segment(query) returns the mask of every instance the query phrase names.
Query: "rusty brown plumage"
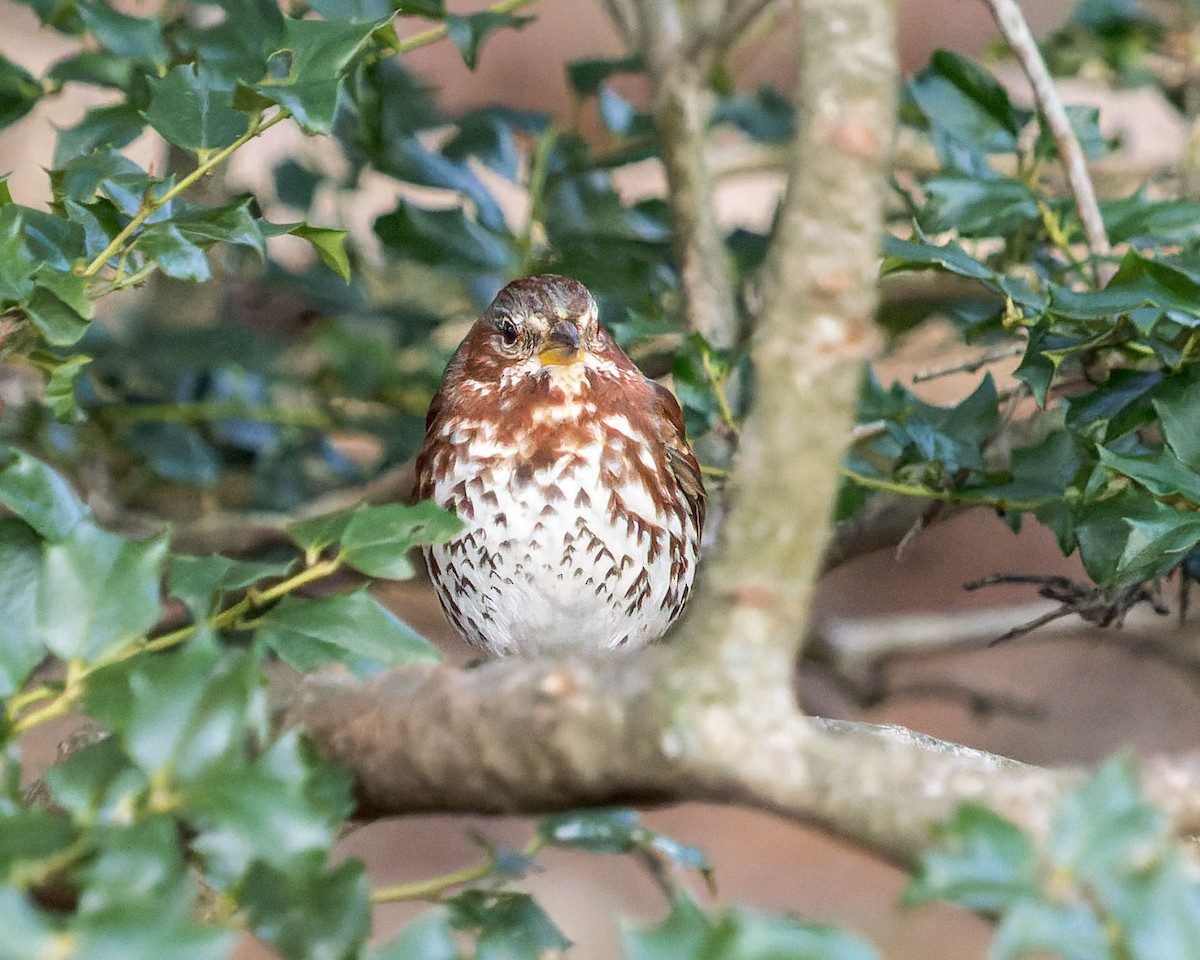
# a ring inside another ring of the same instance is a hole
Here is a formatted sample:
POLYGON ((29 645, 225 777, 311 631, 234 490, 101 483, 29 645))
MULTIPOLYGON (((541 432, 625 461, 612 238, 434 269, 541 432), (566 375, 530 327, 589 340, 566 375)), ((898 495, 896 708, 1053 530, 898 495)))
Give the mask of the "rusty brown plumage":
POLYGON ((571 278, 544 275, 511 282, 474 324, 450 362, 427 418, 425 441, 417 462, 417 494, 456 511, 466 524, 460 536, 426 551, 431 576, 449 619, 467 640, 493 655, 592 650, 641 645, 658 639, 682 611, 694 579, 706 504, 700 468, 688 444, 679 405, 669 391, 643 375, 598 322, 596 304, 587 289, 571 278))

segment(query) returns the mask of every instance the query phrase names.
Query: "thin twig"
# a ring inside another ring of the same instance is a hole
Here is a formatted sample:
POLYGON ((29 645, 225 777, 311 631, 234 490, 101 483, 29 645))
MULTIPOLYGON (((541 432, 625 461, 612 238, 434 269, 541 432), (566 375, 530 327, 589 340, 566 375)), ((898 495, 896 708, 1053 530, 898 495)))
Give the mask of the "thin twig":
POLYGON ((915 374, 911 378, 912 383, 922 383, 957 373, 974 373, 986 366, 993 364, 1012 357, 1022 355, 1026 349, 1025 344, 1020 344, 961 363, 915 374))
MULTIPOLYGON (((1064 107, 1035 41, 1015 0, 984 0, 1030 82, 1033 94, 1056 142, 1071 193, 1084 228, 1086 242, 1093 260, 1108 254, 1110 246, 1082 149, 1072 129, 1064 107)), ((1099 270, 1093 261, 1093 275, 1099 283, 1099 270)))

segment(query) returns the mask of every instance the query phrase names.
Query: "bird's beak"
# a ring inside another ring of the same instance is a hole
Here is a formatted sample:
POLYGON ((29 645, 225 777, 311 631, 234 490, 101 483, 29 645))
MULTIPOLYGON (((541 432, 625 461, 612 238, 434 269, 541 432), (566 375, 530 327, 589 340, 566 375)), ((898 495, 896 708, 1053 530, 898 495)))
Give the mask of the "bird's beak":
POLYGON ((564 319, 554 325, 538 354, 538 358, 543 366, 567 365, 582 361, 583 357, 578 328, 564 319))

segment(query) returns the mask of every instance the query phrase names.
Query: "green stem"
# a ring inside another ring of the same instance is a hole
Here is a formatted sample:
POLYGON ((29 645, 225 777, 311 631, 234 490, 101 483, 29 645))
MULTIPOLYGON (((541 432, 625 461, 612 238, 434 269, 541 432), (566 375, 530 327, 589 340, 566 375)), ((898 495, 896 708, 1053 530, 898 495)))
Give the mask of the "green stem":
MULTIPOLYGON (((491 854, 479 864, 435 877, 409 883, 380 888, 371 892, 371 902, 376 904, 388 902, 437 899, 448 889, 482 880, 495 871, 496 858, 491 854)), ((545 846, 547 840, 539 834, 532 839, 520 852, 523 858, 531 858, 545 846)))
POLYGON ((725 384, 728 377, 720 375, 712 363, 709 349, 701 349, 701 360, 706 378, 713 390, 717 401, 719 414, 722 421, 735 438, 740 435, 740 427, 733 413, 725 392, 725 384))
POLYGON ((182 193, 222 163, 235 152, 251 140, 291 115, 291 111, 282 108, 275 114, 265 121, 261 115, 251 122, 246 132, 226 147, 208 157, 173 187, 157 199, 146 198, 137 214, 88 265, 81 273, 84 278, 95 276, 110 259, 123 251, 128 240, 151 215, 182 193))
POLYGON ((59 691, 56 687, 46 684, 39 685, 14 695, 8 700, 5 709, 10 720, 35 703, 56 696, 59 691))
POLYGON ((907 484, 864 475, 844 467, 841 474, 865 488, 925 499, 929 499, 958 504, 988 506, 1008 512, 1029 512, 1052 501, 1048 499, 1041 500, 1013 501, 966 494, 955 490, 941 490, 918 484, 907 484))
MULTIPOLYGON (((11 702, 7 708, 14 733, 19 734, 48 721, 64 715, 72 709, 84 690, 83 680, 97 671, 137 655, 170 649, 195 635, 201 624, 193 623, 153 638, 141 638, 109 656, 88 665, 75 661, 68 662, 64 688, 55 695, 52 691, 35 698, 31 689, 26 696, 26 705, 53 695, 49 702, 17 718, 11 702)), ((214 630, 249 625, 242 617, 308 584, 333 574, 343 565, 343 558, 339 555, 312 564, 268 589, 260 592, 251 589, 240 601, 206 619, 206 624, 214 630)))

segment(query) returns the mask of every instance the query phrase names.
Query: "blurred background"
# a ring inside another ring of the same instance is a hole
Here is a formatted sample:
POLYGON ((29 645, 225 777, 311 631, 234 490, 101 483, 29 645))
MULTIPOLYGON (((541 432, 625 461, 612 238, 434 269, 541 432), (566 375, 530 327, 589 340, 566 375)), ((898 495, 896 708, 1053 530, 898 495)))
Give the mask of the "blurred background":
MULTIPOLYGON (((967 639, 962 648, 909 660, 888 679, 902 694, 868 706, 814 665, 799 678, 804 703, 813 713, 892 723, 1035 763, 1087 763, 1127 747, 1153 752, 1193 746, 1200 704, 1189 676, 1068 622, 990 649, 988 639, 1048 609, 1026 585, 966 593, 962 583, 1004 571, 1081 577, 1077 564, 1061 557, 1051 535, 1029 524, 1017 535, 988 511, 971 511, 917 532, 900 551, 884 549, 839 567, 821 583, 817 631, 870 638, 900 628, 930 632, 958 630, 967 639), (967 616, 978 610, 992 611, 982 623, 967 616)), ((646 811, 651 825, 706 851, 716 871, 716 902, 737 902, 846 926, 871 938, 889 960, 971 960, 985 955, 988 932, 980 921, 947 905, 906 911, 896 906, 904 875, 822 834, 760 814, 714 806, 689 805, 646 811)), ((120 477, 113 498, 148 505, 184 524, 204 519, 217 503, 261 504, 263 488, 298 503, 362 472, 401 463, 419 432, 423 404, 436 381, 437 366, 471 317, 469 290, 438 291, 458 304, 458 321, 437 330, 438 357, 409 357, 410 343, 365 334, 323 340, 324 360, 306 353, 288 363, 327 364, 330 383, 376 376, 392 392, 346 400, 394 405, 396 447, 383 447, 366 431, 334 430, 322 467, 292 459, 245 481, 245 491, 120 477)), ((487 43, 474 73, 447 42, 416 50, 403 64, 451 115, 496 103, 547 113, 567 125, 578 107, 565 80, 566 62, 622 52, 611 25, 597 4, 586 0, 546 0, 528 10, 536 18, 520 31, 502 31, 487 43)), ((577 960, 606 960, 617 955, 614 915, 636 924, 660 920, 667 905, 649 877, 629 860, 550 851, 543 872, 525 882, 576 945, 577 960)), ((205 303, 193 286, 166 283, 110 304, 116 330, 128 311, 154 311, 171 334, 149 345, 165 359, 187 348, 188 329, 215 322, 205 311, 222 310, 275 346, 320 325, 326 290, 297 284, 267 287, 230 282, 224 305, 205 303)), ((374 823, 347 837, 341 850, 366 861, 376 884, 391 884, 435 875, 478 860, 473 832, 514 848, 523 845, 533 828, 523 819, 426 816, 374 823)), ((904 0, 898 4, 901 63, 907 75, 919 70, 938 47, 977 57, 998 39, 984 4, 967 0, 904 0)), ((0 134, 0 172, 13 171, 8 183, 15 200, 35 207, 46 203, 55 129, 69 127, 100 101, 67 95, 46 104, 0 134)), ((304 170, 332 160, 330 151, 284 128, 239 153, 220 189, 252 191, 285 207, 304 170), (276 173, 286 159, 297 161, 288 181, 276 173)), ((360 254, 372 285, 404 285, 421 312, 420 274, 393 273, 369 243, 371 222, 395 204, 395 184, 365 176, 352 195, 309 197, 312 222, 342 224, 366 239, 360 254)), ((793 86, 795 44, 785 4, 779 17, 765 16, 734 66, 738 89, 793 86)), ((26 7, 0 1, 0 48, 35 74, 73 50, 68 40, 41 28, 26 7)), ((427 584, 417 581, 377 588, 394 611, 461 662, 470 656, 452 636, 427 584)), ((885 383, 954 362, 956 346, 935 323, 899 339, 876 373, 885 383)), ((780 176, 768 169, 722 180, 719 202, 725 223, 764 226, 780 186, 780 176)), ((966 395, 981 375, 965 372, 911 388, 926 400, 945 403, 966 395)), ((654 196, 662 187, 658 168, 651 162, 622 170, 618 185, 626 197, 654 196)), ((1060 27, 1071 11, 1065 0, 1024 4, 1035 35, 1060 27)), ((1184 134, 1168 125, 1126 138, 1128 149, 1179 150, 1184 134)), ((390 934, 421 907, 385 906, 377 911, 377 933, 390 934)), ((147 136, 130 148, 137 161, 160 169, 172 160, 147 136)), ((158 463, 160 481, 174 469, 198 469, 185 451, 158 463)), ((38 748, 49 758, 64 727, 38 729, 38 748)), ((284 262, 304 267, 309 250, 282 246, 276 252, 284 262)), ((632 104, 644 102, 645 90, 633 78, 618 87, 632 104)), ((523 197, 496 186, 510 216, 519 216, 523 197)), ((174 439, 145 433, 147 457, 168 448, 174 439)), ((117 383, 122 345, 118 340, 106 368, 117 383)), ((581 127, 601 140, 600 124, 590 116, 581 127)), ((1154 121, 1154 105, 1135 111, 1147 123, 1154 121)), ((1007 373, 1002 363, 990 368, 1002 387, 1007 373)), ((3 380, 9 402, 21 384, 3 380)), ((226 383, 227 396, 242 397, 238 383, 226 383)), ((257 956, 259 948, 247 943, 243 956, 257 956)), ((484 4, 451 4, 464 12, 484 4)))

